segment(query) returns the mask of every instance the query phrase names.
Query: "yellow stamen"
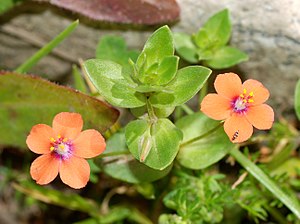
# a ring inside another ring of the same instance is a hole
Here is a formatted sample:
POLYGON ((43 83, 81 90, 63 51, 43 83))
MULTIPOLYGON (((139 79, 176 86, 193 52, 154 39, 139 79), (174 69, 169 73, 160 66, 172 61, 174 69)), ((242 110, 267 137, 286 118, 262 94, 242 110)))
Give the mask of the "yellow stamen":
POLYGON ((245 99, 244 98, 243 103, 247 103, 247 100, 245 99))
POLYGON ((250 92, 249 95, 251 97, 253 97, 254 93, 252 92, 250 92))
POLYGON ((55 140, 53 137, 51 138, 50 139, 51 142, 55 142, 55 140))
POLYGON ((252 99, 248 99, 248 103, 253 103, 255 101, 252 99))
POLYGON ((247 90, 245 89, 243 89, 243 93, 246 94, 247 92, 247 90))
POLYGON ((239 95, 241 96, 239 97, 244 98, 244 95, 242 94, 239 95))
POLYGON ((68 138, 64 138, 63 141, 63 142, 67 142, 68 140, 68 138))
POLYGON ((62 149, 64 149, 66 147, 62 144, 61 144, 58 146, 62 149))
POLYGON ((53 151, 55 149, 52 145, 52 147, 50 147, 50 151, 53 151))
POLYGON ((58 135, 57 138, 60 139, 61 137, 61 135, 58 135))

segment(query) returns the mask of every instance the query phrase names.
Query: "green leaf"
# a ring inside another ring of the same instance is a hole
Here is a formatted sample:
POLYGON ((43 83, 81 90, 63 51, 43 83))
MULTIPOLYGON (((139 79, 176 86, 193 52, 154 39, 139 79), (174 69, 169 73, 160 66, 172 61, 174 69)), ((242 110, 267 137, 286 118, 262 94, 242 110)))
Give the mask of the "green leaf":
POLYGON ((137 86, 134 82, 124 78, 121 65, 114 62, 98 59, 91 59, 86 61, 85 61, 83 66, 87 74, 101 95, 111 104, 115 106, 123 107, 128 108, 139 107, 145 105, 145 97, 143 94, 136 92, 135 87, 137 86))
POLYGON ((128 62, 129 58, 133 61, 135 62, 140 52, 136 51, 132 50, 132 51, 127 50, 127 47, 124 38, 116 36, 110 35, 106 35, 101 38, 101 39, 98 44, 96 51, 96 58, 106 60, 110 60, 122 65, 123 69, 127 69, 126 70, 128 73, 130 69, 130 65, 128 62))
POLYGON ((103 132, 113 124, 118 118, 119 112, 101 101, 69 88, 61 86, 55 84, 40 78, 32 76, 26 76, 13 73, 0 73, 0 144, 7 145, 11 145, 21 147, 25 147, 26 138, 32 127, 37 124, 42 123, 50 125, 55 115, 60 112, 65 111, 77 112, 82 115, 84 122, 85 128, 93 128, 103 132))
POLYGON ((164 85, 170 82, 175 76, 178 68, 179 58, 180 57, 174 56, 169 56, 164 58, 163 59, 161 63, 160 63, 157 71, 158 75, 158 76, 157 80, 155 80, 157 85, 164 85))
POLYGON ((152 182, 157 180, 165 176, 171 171, 172 165, 161 171, 159 170, 155 170, 136 160, 130 153, 126 145, 125 134, 124 132, 117 132, 111 137, 107 140, 107 145, 105 151, 102 156, 109 155, 111 156, 106 159, 105 157, 101 163, 101 167, 106 174, 114 178, 127 182, 136 184, 141 183, 152 182))
POLYGON ((186 116, 182 118, 176 122, 176 126, 182 130, 184 136, 182 145, 178 154, 177 159, 181 165, 190 169, 202 169, 207 167, 217 162, 225 156, 235 145, 231 143, 224 131, 222 127, 218 129, 214 132, 207 136, 191 144, 184 145, 184 143, 194 138, 202 135, 208 132, 214 128, 219 125, 219 122, 211 119, 207 117, 202 113, 198 112, 191 115, 186 116))
POLYGON ((219 12, 208 19, 208 20, 195 36, 195 42, 200 48, 205 49, 216 49, 220 47, 225 45, 229 40, 231 35, 231 24, 229 16, 229 11, 226 9, 219 12))
POLYGON ((211 56, 213 57, 209 60, 205 61, 208 66, 215 69, 222 69, 231 67, 241 62, 249 60, 248 59, 248 55, 236 48, 226 46, 216 50, 216 52, 211 56))
POLYGON ((179 148, 179 144, 182 138, 182 134, 169 119, 162 118, 152 123, 148 123, 148 121, 144 120, 136 120, 131 122, 126 126, 125 131, 126 141, 130 151, 134 157, 143 162, 148 166, 154 169, 162 170, 171 165, 177 153, 179 148))
POLYGON ((207 68, 200 66, 189 66, 178 70, 176 77, 166 86, 166 88, 172 90, 174 93, 160 92, 154 94, 150 97, 150 101, 152 105, 159 108, 162 107, 169 107, 181 105, 193 97, 202 87, 207 80, 211 72, 211 70, 207 68))
POLYGON ((197 48, 193 42, 191 36, 187 34, 183 33, 175 33, 173 34, 175 45, 176 50, 180 57, 191 63, 196 63, 200 60, 198 60, 197 52, 197 48))
POLYGON ((171 81, 174 77, 177 71, 179 58, 177 56, 173 56, 174 52, 174 46, 172 34, 168 26, 163 26, 154 32, 146 42, 143 50, 139 56, 136 65, 135 70, 137 71, 136 75, 139 81, 144 84, 160 85, 164 85, 171 81))
POLYGON ((295 100, 294 105, 296 113, 298 120, 300 120, 300 78, 297 82, 295 90, 295 100))
POLYGON ((146 61, 147 67, 151 66, 153 64, 161 61, 164 57, 168 56, 172 56, 174 53, 174 46, 172 34, 168 26, 163 26, 155 31, 149 38, 145 44, 142 52, 138 58, 137 61, 137 65, 139 66, 143 64, 145 59, 146 61))
POLYGON ((171 81, 175 76, 178 68, 179 57, 175 56, 167 56, 162 59, 161 63, 157 63, 153 64, 150 68, 146 70, 145 74, 139 77, 139 79, 142 83, 146 84, 157 85, 165 85, 171 81))

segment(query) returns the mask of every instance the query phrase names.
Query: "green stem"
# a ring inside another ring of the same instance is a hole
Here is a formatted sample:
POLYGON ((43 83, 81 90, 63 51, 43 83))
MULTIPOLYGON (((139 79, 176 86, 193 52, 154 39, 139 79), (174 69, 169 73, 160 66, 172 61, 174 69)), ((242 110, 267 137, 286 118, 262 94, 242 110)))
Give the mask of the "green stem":
POLYGON ((151 104, 147 98, 146 103, 148 113, 151 123, 157 120, 157 118, 154 112, 154 110, 151 104))
POLYGON ((111 152, 99 155, 98 158, 102 158, 114 156, 125 155, 131 154, 130 153, 127 149, 125 152, 125 150, 123 151, 111 152))
POLYGON ((194 113, 194 111, 189 107, 185 104, 184 104, 180 105, 180 106, 186 114, 190 115, 194 113))
POLYGON ((257 166, 253 163, 242 153, 235 147, 235 148, 230 151, 230 155, 234 157, 240 164, 262 184, 271 192, 284 204, 299 218, 300 218, 300 208, 299 204, 287 195, 282 189, 278 187, 276 183, 269 177, 257 166))
POLYGON ((221 123, 212 129, 205 133, 201 135, 187 141, 181 144, 180 147, 184 147, 185 146, 193 143, 200 140, 201 139, 211 134, 217 130, 218 128, 222 126, 222 121, 221 123))
POLYGON ((28 71, 30 69, 42 58, 48 54, 58 45, 73 32, 76 27, 78 26, 79 22, 77 19, 75 22, 74 22, 70 25, 62 32, 58 35, 51 41, 43 47, 31 57, 18 67, 15 71, 19 73, 24 73, 28 71))

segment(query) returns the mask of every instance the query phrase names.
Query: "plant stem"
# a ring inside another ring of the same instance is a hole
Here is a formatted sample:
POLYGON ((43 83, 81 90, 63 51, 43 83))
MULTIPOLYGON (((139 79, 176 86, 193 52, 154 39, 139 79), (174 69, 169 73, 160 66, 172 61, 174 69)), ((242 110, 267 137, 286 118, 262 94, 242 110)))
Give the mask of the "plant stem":
POLYGON ((182 147, 193 143, 211 134, 217 130, 218 128, 222 126, 222 121, 221 123, 212 129, 205 133, 201 135, 187 141, 181 144, 180 147, 182 147))
POLYGON ((62 32, 58 35, 51 41, 43 47, 38 51, 31 57, 18 67, 15 71, 19 73, 24 73, 28 71, 30 69, 42 58, 48 54, 58 45, 73 32, 76 27, 78 26, 79 22, 77 19, 75 22, 74 22, 70 25, 62 32))
POLYGON ((277 185, 273 180, 269 177, 257 166, 253 163, 242 153, 235 147, 229 152, 231 156, 232 156, 252 175, 271 192, 284 204, 300 219, 300 208, 299 204, 288 195, 280 188, 277 185))
POLYGON ((184 112, 189 115, 190 115, 194 113, 194 111, 189 107, 185 104, 183 104, 179 106, 184 110, 184 112))
POLYGON ((124 155, 128 155, 131 153, 127 150, 122 151, 112 152, 111 152, 103 154, 101 154, 97 157, 99 158, 102 158, 114 156, 124 155))
POLYGON ((147 110, 151 123, 152 123, 157 120, 157 118, 154 112, 154 110, 151 104, 147 98, 146 102, 147 110))

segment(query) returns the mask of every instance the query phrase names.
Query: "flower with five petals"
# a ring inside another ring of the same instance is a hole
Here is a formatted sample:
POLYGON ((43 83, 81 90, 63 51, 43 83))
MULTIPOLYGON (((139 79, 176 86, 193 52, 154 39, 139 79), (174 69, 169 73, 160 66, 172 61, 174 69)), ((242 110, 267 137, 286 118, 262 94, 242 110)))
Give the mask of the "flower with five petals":
POLYGON ((27 138, 26 143, 30 150, 36 154, 43 154, 34 160, 30 168, 30 173, 32 177, 38 184, 42 185, 47 184, 54 180, 59 173, 62 182, 73 188, 78 189, 84 187, 88 182, 90 174, 90 168, 88 163, 85 159, 97 156, 105 150, 106 144, 104 139, 98 131, 92 129, 86 130, 81 132, 83 125, 83 121, 81 115, 77 113, 62 112, 56 115, 53 120, 52 127, 44 124, 38 124, 32 127, 31 131, 27 138))
POLYGON ((271 128, 274 121, 274 112, 272 108, 264 103, 269 97, 269 91, 263 86, 261 82, 252 79, 246 80, 243 84, 238 75, 231 73, 219 74, 214 83, 217 94, 207 94, 201 103, 201 111, 209 117, 216 120, 225 120, 224 125, 224 129, 230 140, 235 143, 243 142, 249 139, 253 132, 253 126, 258 129, 262 130, 266 130, 271 128))

